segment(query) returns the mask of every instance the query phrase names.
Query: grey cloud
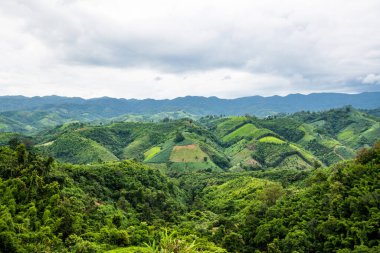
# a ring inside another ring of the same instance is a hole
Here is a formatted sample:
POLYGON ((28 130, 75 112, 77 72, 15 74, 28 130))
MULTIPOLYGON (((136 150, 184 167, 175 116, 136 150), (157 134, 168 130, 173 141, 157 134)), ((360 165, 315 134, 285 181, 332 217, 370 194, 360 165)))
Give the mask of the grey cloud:
MULTIPOLYGON (((296 1, 273 2, 249 1, 242 1, 232 4, 222 0, 216 5, 205 6, 202 1, 183 1, 183 9, 170 1, 160 5, 147 1, 140 4, 128 4, 124 1, 114 1, 108 6, 119 5, 120 12, 102 11, 102 7, 94 8, 98 1, 87 3, 83 1, 47 1, 43 0, 25 1, 4 0, 0 2, 1 15, 12 16, 24 24, 24 33, 35 37, 51 51, 56 64, 68 66, 103 67, 113 69, 153 69, 159 72, 182 75, 191 72, 203 72, 221 69, 227 69, 284 78, 289 81, 289 90, 331 89, 342 90, 346 89, 353 90, 369 89, 366 84, 379 83, 379 76, 376 71, 380 68, 379 52, 380 48, 379 20, 376 11, 380 6, 379 1, 357 1, 348 6, 344 0, 330 1, 311 1, 306 5, 301 5, 296 1), (176 6, 176 13, 167 16, 165 4, 176 6), (150 9, 145 8, 147 3, 154 5, 150 9), (137 11, 142 11, 140 15, 133 16, 137 11)), ((227 75, 222 80, 230 80, 231 76, 227 75)))

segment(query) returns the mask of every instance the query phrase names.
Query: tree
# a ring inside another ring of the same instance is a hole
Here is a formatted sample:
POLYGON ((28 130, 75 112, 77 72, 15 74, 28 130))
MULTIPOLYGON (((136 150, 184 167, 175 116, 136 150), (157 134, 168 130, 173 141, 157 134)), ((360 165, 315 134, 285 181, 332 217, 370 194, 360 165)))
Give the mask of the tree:
POLYGON ((185 138, 181 132, 177 132, 176 135, 175 139, 173 140, 177 143, 182 142, 184 139, 185 141, 185 138))

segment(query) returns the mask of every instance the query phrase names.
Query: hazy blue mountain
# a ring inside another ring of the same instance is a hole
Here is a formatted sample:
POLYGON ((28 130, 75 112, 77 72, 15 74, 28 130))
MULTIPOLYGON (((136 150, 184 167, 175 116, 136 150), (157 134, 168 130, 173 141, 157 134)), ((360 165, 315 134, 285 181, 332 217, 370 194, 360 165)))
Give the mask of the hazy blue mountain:
POLYGON ((215 97, 201 97, 191 96, 160 100, 148 99, 141 100, 133 99, 119 99, 106 97, 90 99, 74 98, 54 96, 38 97, 8 96, 0 97, 0 112, 21 110, 28 111, 32 110, 47 111, 66 111, 70 114, 81 114, 86 113, 90 114, 95 118, 105 118, 116 117, 125 114, 152 114, 164 112, 168 112, 183 111, 191 114, 198 115, 220 114, 227 115, 237 115, 250 114, 258 116, 263 116, 272 115, 278 113, 291 113, 299 111, 318 111, 350 105, 362 109, 372 109, 380 107, 380 92, 369 92, 358 94, 322 93, 318 93, 306 95, 298 94, 293 94, 282 97, 278 96, 267 97, 257 96, 246 97, 234 99, 222 99, 215 97))

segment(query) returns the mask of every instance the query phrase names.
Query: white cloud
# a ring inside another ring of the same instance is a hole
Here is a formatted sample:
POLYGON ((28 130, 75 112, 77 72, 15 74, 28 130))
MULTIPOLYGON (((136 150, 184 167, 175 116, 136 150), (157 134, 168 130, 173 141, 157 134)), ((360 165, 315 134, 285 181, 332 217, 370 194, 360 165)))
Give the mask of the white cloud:
POLYGON ((368 84, 380 84, 380 74, 376 75, 374 74, 370 74, 368 75, 364 78, 363 79, 363 83, 368 84))
POLYGON ((167 0, 162 1, 144 0, 136 2, 117 0, 18 0, 1 0, 0 8, 0 95, 11 94, 38 95, 53 94, 90 97, 97 96, 136 97, 140 98, 149 97, 161 98, 188 95, 199 95, 229 97, 239 96, 284 94, 296 92, 304 93, 322 91, 355 92, 375 89, 351 80, 361 80, 364 84, 378 82, 375 74, 360 78, 370 73, 376 73, 380 68, 380 22, 378 18, 380 2, 375 0, 344 0, 329 1, 325 0, 247 1, 185 0, 181 1, 167 0))

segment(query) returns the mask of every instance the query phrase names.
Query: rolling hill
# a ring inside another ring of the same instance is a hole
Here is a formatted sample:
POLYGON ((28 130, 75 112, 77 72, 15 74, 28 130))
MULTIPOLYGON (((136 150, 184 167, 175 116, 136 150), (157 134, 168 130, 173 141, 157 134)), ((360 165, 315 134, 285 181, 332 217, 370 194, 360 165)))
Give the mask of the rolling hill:
MULTIPOLYGON (((301 112, 289 115, 260 118, 252 116, 234 116, 228 117, 208 116, 195 120, 188 118, 176 120, 167 119, 157 122, 117 122, 106 124, 99 124, 80 122, 67 123, 32 135, 34 147, 40 153, 54 157, 63 162, 78 163, 82 164, 130 159, 143 162, 173 173, 179 173, 202 170, 213 171, 238 171, 265 170, 274 168, 308 170, 322 166, 326 166, 344 160, 353 158, 359 148, 371 146, 380 137, 380 120, 375 116, 351 107, 342 108, 319 112, 301 112), (178 134, 182 136, 180 141, 175 139, 178 134)), ((11 134, 0 134, 4 143, 15 137, 11 134)))

